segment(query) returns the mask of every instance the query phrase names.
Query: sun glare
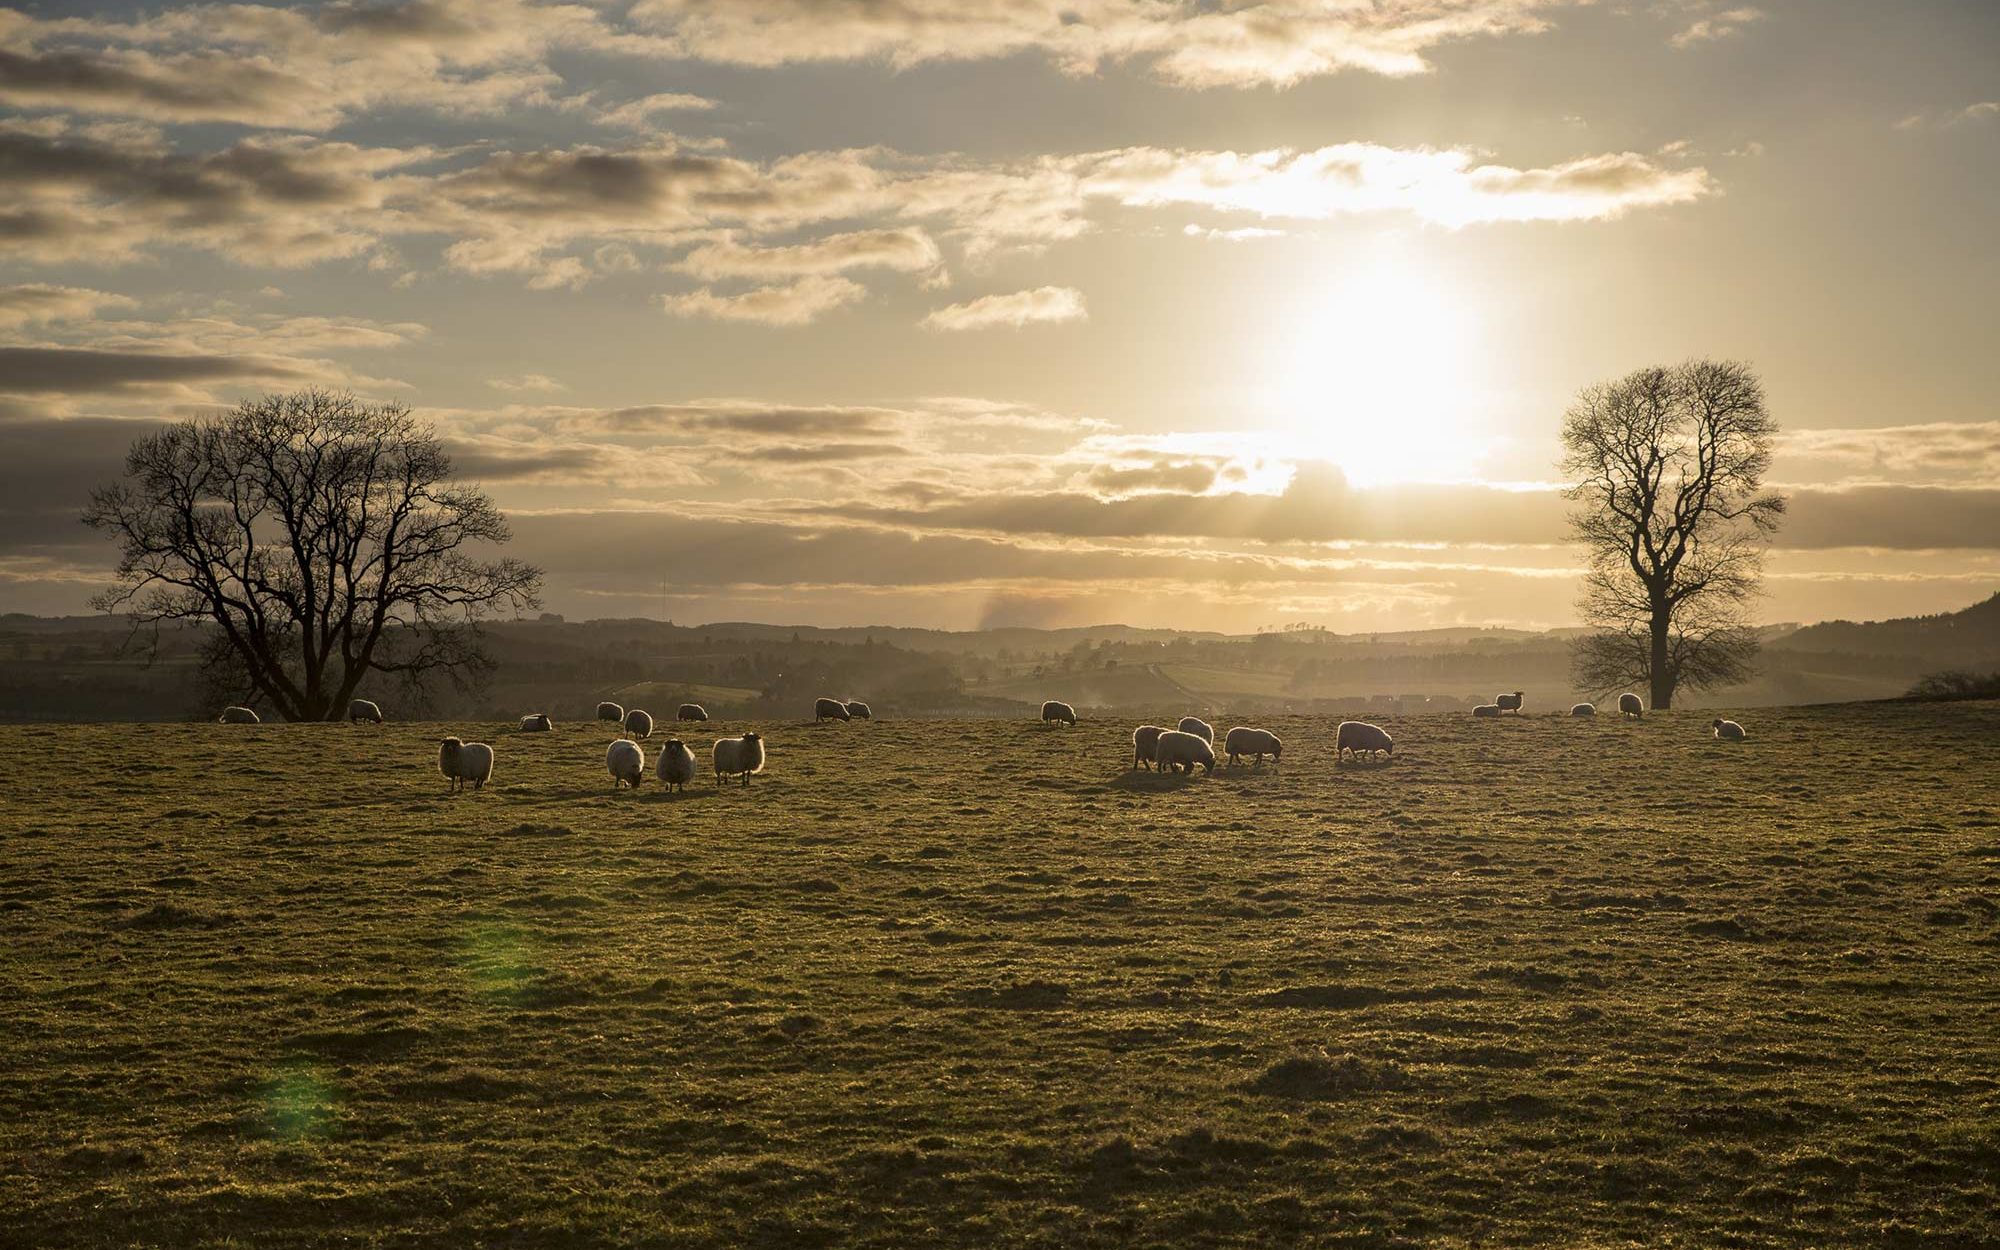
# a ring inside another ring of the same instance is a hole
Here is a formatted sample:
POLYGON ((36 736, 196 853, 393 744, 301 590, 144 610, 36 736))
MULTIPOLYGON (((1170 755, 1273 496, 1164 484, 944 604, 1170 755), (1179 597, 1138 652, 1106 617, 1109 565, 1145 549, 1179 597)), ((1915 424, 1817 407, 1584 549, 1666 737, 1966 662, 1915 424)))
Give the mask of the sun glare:
POLYGON ((1284 332, 1275 335, 1266 418, 1295 455, 1332 461, 1357 485, 1412 480, 1459 480, 1473 475, 1488 443, 1479 433, 1483 339, 1478 317, 1445 276, 1386 247, 1320 280, 1284 332))

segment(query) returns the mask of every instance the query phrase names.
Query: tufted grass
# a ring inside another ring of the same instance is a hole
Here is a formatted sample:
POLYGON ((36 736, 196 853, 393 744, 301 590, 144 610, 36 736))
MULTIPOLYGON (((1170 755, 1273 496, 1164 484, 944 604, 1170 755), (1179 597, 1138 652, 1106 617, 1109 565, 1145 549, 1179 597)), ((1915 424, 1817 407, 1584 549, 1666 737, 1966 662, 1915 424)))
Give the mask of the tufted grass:
POLYGON ((0 729, 0 1241, 27 1246, 1475 1246, 1995 1246, 2000 1233, 2000 703, 1750 711, 1747 744, 1709 742, 1709 715, 1390 719, 1400 750, 1388 767, 1334 766, 1330 721, 1270 721, 1290 745, 1283 767, 1186 780, 1125 772, 1127 725, 976 722, 765 724, 772 767, 749 787, 613 794, 602 763, 608 728, 134 725, 0 729), (496 744, 497 779, 484 793, 447 797, 432 756, 446 731, 496 744))

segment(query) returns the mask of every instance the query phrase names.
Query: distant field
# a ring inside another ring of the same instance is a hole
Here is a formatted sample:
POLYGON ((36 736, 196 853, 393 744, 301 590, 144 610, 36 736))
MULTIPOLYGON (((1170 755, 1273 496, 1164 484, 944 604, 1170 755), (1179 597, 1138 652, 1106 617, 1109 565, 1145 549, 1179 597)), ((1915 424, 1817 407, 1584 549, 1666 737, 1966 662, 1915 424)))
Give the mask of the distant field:
POLYGON ((770 724, 771 772, 745 788, 612 794, 597 725, 523 737, 506 726, 8 726, 0 739, 0 1243, 27 1246, 1475 1246, 1996 1246, 2000 1236, 2000 703, 1834 707, 1745 713, 1749 743, 1709 742, 1706 712, 1619 720, 1386 718, 1402 747, 1389 767, 1334 767, 1329 720, 1275 719, 1289 746, 1283 766, 1188 780, 1127 773, 1126 723, 770 724), (445 731, 494 742, 499 774, 487 792, 448 797, 432 758, 445 731))

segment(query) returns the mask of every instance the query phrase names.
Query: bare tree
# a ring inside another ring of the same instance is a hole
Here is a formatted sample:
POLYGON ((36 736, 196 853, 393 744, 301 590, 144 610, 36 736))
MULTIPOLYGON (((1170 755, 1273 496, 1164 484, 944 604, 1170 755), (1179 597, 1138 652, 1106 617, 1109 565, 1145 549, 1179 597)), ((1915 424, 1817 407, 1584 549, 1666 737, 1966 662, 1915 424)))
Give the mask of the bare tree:
POLYGON ((1696 359, 1670 368, 1649 368, 1583 390, 1564 418, 1562 470, 1574 484, 1566 494, 1580 506, 1569 515, 1573 534, 1585 547, 1589 566, 1578 610, 1595 632, 1578 641, 1572 657, 1579 686, 1598 694, 1629 684, 1647 684, 1653 708, 1670 708, 1676 689, 1731 684, 1747 678, 1758 643, 1747 608, 1759 588, 1763 554, 1785 511, 1785 499, 1762 488, 1777 427, 1766 408, 1762 385, 1747 365, 1696 359))
POLYGON ((209 693, 259 696, 287 720, 337 720, 369 674, 386 674, 419 691, 438 676, 463 684, 492 667, 480 646, 477 622, 495 611, 537 607, 541 571, 513 559, 479 559, 476 550, 511 538, 505 519, 482 491, 449 483, 451 463, 434 430, 399 405, 368 406, 345 394, 309 390, 242 403, 234 412, 179 421, 132 444, 124 479, 96 490, 81 520, 119 542, 118 584, 94 603, 103 611, 129 610, 141 625, 173 621, 205 622, 215 630, 204 651, 209 693))

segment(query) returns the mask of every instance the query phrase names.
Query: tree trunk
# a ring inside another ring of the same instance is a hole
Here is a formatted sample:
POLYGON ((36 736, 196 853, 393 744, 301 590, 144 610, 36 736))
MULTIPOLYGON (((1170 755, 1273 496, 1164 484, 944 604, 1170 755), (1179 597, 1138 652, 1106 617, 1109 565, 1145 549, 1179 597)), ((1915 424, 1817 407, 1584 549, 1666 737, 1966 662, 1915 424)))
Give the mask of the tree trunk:
POLYGON ((1650 622, 1650 656, 1648 669, 1651 709, 1657 711, 1670 709, 1675 686, 1674 676, 1669 670, 1668 633, 1671 619, 1667 614, 1656 612, 1650 622))

